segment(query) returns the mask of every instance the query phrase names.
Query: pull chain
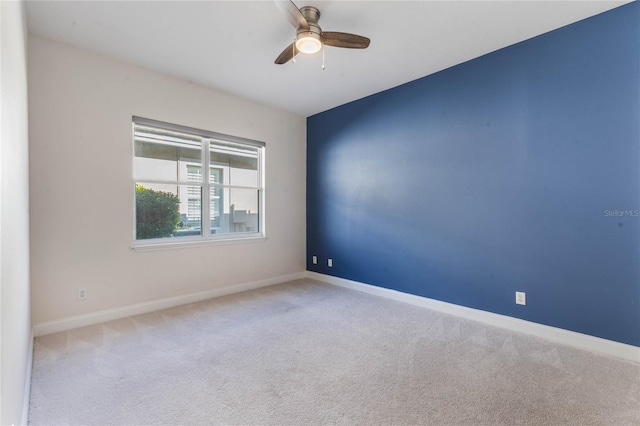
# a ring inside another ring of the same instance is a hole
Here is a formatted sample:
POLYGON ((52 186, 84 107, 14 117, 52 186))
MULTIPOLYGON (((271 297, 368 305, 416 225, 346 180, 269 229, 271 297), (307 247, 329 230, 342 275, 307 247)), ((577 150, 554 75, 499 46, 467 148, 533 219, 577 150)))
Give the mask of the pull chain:
POLYGON ((323 43, 322 46, 322 70, 325 70, 325 48, 323 43))

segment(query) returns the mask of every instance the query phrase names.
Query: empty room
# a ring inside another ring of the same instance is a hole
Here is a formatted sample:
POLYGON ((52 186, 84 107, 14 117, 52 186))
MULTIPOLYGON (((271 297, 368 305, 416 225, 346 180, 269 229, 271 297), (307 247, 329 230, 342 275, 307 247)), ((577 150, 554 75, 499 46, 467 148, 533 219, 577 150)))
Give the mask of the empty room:
POLYGON ((8 0, 0 1, 0 425, 640 425, 640 3, 633 1, 289 1, 100 1, 8 0))

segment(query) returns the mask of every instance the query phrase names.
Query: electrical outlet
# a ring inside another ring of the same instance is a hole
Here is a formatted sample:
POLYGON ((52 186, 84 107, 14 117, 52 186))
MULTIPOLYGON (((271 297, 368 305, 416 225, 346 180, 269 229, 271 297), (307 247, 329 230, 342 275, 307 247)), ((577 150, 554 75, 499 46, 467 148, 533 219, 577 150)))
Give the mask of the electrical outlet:
POLYGON ((313 256, 312 258, 312 262, 313 264, 317 264, 317 256, 313 256))
POLYGON ((86 300, 87 298, 87 289, 85 288, 78 288, 77 293, 77 299, 80 300, 86 300))
POLYGON ((524 292, 516 292, 516 304, 522 305, 526 305, 526 293, 524 292))
POLYGON ((332 267, 333 265, 332 259, 328 259, 328 267, 332 267))

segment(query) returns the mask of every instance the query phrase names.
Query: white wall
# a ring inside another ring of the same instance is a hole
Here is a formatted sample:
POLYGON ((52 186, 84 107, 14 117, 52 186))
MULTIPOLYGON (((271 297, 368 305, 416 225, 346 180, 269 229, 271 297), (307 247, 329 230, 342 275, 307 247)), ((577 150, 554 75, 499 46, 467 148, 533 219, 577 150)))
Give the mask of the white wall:
POLYGON ((305 237, 306 121, 304 117, 281 111, 49 40, 32 36, 29 45, 29 82, 32 263, 32 317, 34 324, 162 298, 173 297, 305 271, 305 237), (131 249, 133 234, 132 132, 131 119, 134 115, 266 142, 266 222, 267 240, 263 242, 213 246, 154 252, 136 252, 131 249), (75 299, 78 286, 88 288, 88 300, 80 302, 75 299))
POLYGON ((29 290, 29 215, 27 82, 26 47, 27 40, 24 3, 15 1, 0 1, 1 28, 0 103, 1 112, 0 149, 0 346, 0 424, 5 425, 26 423, 23 413, 25 394, 29 391, 27 374, 30 370, 30 338, 31 334, 29 290))

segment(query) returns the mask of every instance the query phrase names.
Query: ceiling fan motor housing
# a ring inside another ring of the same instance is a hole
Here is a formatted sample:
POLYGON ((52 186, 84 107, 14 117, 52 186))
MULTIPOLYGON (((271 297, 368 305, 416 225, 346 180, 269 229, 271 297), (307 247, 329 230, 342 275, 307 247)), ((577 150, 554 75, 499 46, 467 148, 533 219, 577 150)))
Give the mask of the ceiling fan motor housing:
POLYGON ((321 44, 321 39, 322 31, 318 23, 320 16, 320 11, 316 7, 310 6, 305 6, 300 9, 300 11, 308 23, 309 27, 308 29, 298 28, 296 36, 298 50, 305 52, 304 48, 299 42, 310 39, 318 40, 317 41, 319 47, 321 44))

